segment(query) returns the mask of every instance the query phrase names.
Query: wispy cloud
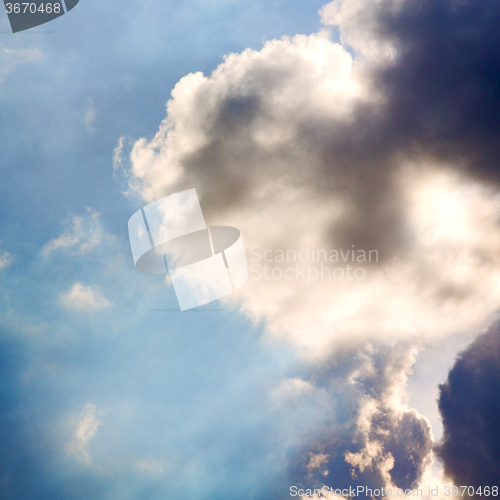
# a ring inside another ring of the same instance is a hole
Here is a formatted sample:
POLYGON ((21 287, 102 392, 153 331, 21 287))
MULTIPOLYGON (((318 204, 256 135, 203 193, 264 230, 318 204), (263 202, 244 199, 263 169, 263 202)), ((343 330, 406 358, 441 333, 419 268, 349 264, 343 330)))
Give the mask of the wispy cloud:
POLYGON ((65 307, 76 311, 89 312, 109 307, 111 304, 104 296, 97 287, 86 286, 78 282, 69 290, 62 293, 60 298, 61 304, 65 307))
POLYGON ((113 153, 113 169, 115 173, 119 170, 123 170, 123 154, 125 141, 125 137, 121 136, 118 140, 113 153))
POLYGON ((89 443, 96 434, 100 425, 102 425, 102 423, 97 416, 98 410, 95 404, 87 403, 81 412, 77 420, 76 428, 74 432, 72 440, 67 445, 67 449, 69 453, 79 460, 88 464, 91 464, 91 458, 87 448, 89 443))
POLYGON ((66 228, 61 235, 56 238, 51 240, 44 245, 43 250, 44 255, 48 255, 58 250, 70 249, 82 254, 92 251, 103 239, 103 232, 100 223, 100 213, 95 211, 90 208, 87 208, 88 215, 84 217, 74 215, 70 215, 66 223, 66 228))
POLYGON ((0 270, 8 267, 14 262, 14 258, 11 254, 4 250, 0 250, 0 270))
POLYGON ((95 122, 97 115, 96 109, 91 100, 89 100, 88 106, 84 116, 83 122, 87 131, 90 133, 94 133, 96 130, 95 126, 95 122))
POLYGON ((27 64, 39 62, 43 60, 44 56, 43 52, 39 48, 17 49, 8 48, 0 46, 0 83, 4 81, 15 69, 17 66, 27 64))

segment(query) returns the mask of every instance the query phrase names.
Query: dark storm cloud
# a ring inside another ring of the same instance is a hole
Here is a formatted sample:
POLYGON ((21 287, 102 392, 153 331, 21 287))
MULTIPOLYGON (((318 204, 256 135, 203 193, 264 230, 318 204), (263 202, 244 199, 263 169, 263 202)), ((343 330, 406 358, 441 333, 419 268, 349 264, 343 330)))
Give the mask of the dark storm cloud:
POLYGON ((457 167, 464 167, 474 175, 500 180, 500 148, 498 140, 500 129, 500 34, 498 27, 500 20, 500 3, 494 0, 476 1, 441 0, 405 1, 397 15, 382 7, 379 12, 379 36, 393 40, 398 50, 394 66, 378 72, 378 80, 389 97, 385 127, 389 133, 385 138, 388 146, 403 144, 409 151, 418 153, 422 147, 455 163, 457 167))
MULTIPOLYGON (((369 2, 354 0, 337 1, 324 8, 334 13, 332 17, 324 16, 325 21, 330 24, 338 22, 336 11, 344 6, 351 8, 351 13, 340 22, 341 33, 345 32, 345 41, 364 53, 368 44, 390 44, 394 52, 394 59, 389 63, 380 59, 372 66, 371 73, 378 87, 387 98, 386 104, 377 108, 378 113, 365 109, 349 132, 354 134, 354 143, 362 149, 360 153, 347 155, 349 159, 362 158, 365 153, 374 154, 374 158, 389 158, 395 154, 419 156, 423 153, 454 162, 456 167, 463 168, 480 177, 500 179, 500 147, 497 139, 500 128, 500 34, 497 28, 500 20, 500 3, 495 0, 477 2, 470 0, 416 0, 369 2)), ((375 169, 380 171, 381 165, 375 165, 375 169)))
POLYGON ((500 33, 497 28, 500 21, 500 3, 492 0, 482 2, 449 0, 405 0, 396 9, 392 0, 378 3, 356 2, 364 6, 352 22, 362 32, 364 19, 371 16, 370 31, 366 36, 368 40, 387 41, 396 49, 395 62, 375 65, 372 74, 376 86, 386 97, 386 104, 376 109, 360 108, 356 121, 346 129, 353 139, 330 144, 325 150, 326 163, 331 164, 346 155, 344 167, 362 176, 362 182, 351 183, 358 194, 357 212, 364 224, 357 226, 365 238, 372 238, 372 233, 395 244, 403 242, 405 237, 402 221, 395 213, 401 206, 387 179, 401 158, 443 161, 477 179, 498 183, 500 179, 500 147, 498 139, 500 130, 500 33))
POLYGON ((458 358, 450 372, 446 383, 440 386, 439 408, 443 419, 444 431, 443 442, 437 450, 443 461, 446 473, 458 485, 469 485, 479 487, 499 485, 500 472, 500 321, 496 321, 487 332, 479 336, 458 358))

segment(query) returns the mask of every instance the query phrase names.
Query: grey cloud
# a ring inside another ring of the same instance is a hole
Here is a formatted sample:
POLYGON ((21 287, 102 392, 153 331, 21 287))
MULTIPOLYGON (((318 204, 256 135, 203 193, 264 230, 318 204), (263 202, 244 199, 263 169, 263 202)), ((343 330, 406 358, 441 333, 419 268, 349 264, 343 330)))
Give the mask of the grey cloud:
POLYGON ((500 98, 498 91, 500 80, 500 65, 498 57, 500 46, 500 36, 496 28, 500 17, 500 7, 496 1, 481 2, 448 0, 432 1, 404 1, 396 13, 388 7, 394 2, 387 1, 379 3, 374 9, 377 20, 375 36, 391 39, 397 49, 395 63, 375 72, 375 77, 389 99, 383 123, 384 141, 390 150, 403 146, 409 153, 420 154, 423 149, 455 163, 458 168, 463 168, 479 178, 499 180, 498 162, 500 153, 497 138, 500 127, 500 98))
POLYGON ((390 437, 385 446, 390 451, 394 458, 395 463, 393 468, 389 472, 392 480, 395 485, 404 489, 411 488, 415 488, 419 485, 428 464, 429 465, 433 441, 430 434, 430 426, 427 420, 414 410, 408 410, 396 421, 396 425, 386 425, 384 428, 390 432, 390 437))
MULTIPOLYGON (((263 50, 266 56, 252 59, 251 53, 240 58, 241 73, 235 72, 236 60, 231 59, 195 92, 197 116, 192 125, 201 129, 205 137, 203 145, 182 156, 183 175, 171 189, 178 190, 202 182, 206 208, 214 213, 257 202, 254 194, 270 180, 308 186, 322 196, 342 197, 349 208, 341 222, 332 223, 330 238, 337 246, 379 248, 382 259, 405 250, 412 240, 405 218, 406 208, 394 183, 393 174, 405 159, 445 162, 482 180, 497 180, 500 151, 498 144, 500 98, 497 91, 500 83, 500 65, 497 57, 500 41, 497 28, 500 12, 497 3, 447 0, 418 2, 407 0, 394 5, 394 0, 368 3, 356 0, 345 0, 336 4, 357 7, 356 15, 340 26, 341 35, 349 27, 352 39, 366 38, 366 44, 388 41, 396 53, 394 60, 360 61, 373 94, 379 94, 382 99, 354 99, 348 114, 323 113, 332 103, 307 101, 302 94, 321 94, 319 85, 312 75, 313 70, 301 57, 286 50, 263 50), (265 147, 255 139, 255 129, 282 125, 290 127, 290 138, 265 147), (289 115, 279 98, 285 100, 289 95, 289 106, 296 111, 289 115), (292 86, 295 94, 287 93, 292 86)), ((346 104, 340 97, 336 106, 340 108, 346 104)), ((179 117, 172 106, 171 119, 179 117)))
POLYGON ((438 453, 443 461, 446 473, 458 485, 468 485, 476 487, 492 486, 497 485, 500 474, 500 405, 498 396, 500 392, 500 321, 496 321, 486 332, 482 334, 463 352, 459 356, 449 373, 447 381, 440 387, 439 408, 443 419, 444 433, 443 441, 438 448, 438 453))
MULTIPOLYGON (((395 154, 399 152, 392 138, 384 137, 384 129, 380 121, 380 110, 363 102, 355 103, 349 116, 324 116, 320 109, 295 103, 291 96, 290 107, 296 109, 296 113, 289 113, 284 105, 277 102, 290 86, 296 86, 295 91, 314 94, 317 90, 313 79, 307 79, 302 89, 302 75, 297 71, 309 72, 307 61, 298 55, 291 56, 280 64, 280 50, 266 53, 264 63, 241 61, 244 73, 229 77, 229 84, 217 86, 217 78, 224 78, 224 72, 214 75, 210 85, 201 86, 195 100, 198 115, 194 124, 205 136, 203 145, 182 156, 183 176, 175 186, 168 186, 173 191, 201 184, 202 203, 207 207, 207 216, 214 216, 244 206, 260 206, 255 194, 270 182, 280 185, 284 182, 296 187, 306 186, 316 191, 320 199, 333 196, 341 197, 349 208, 343 220, 332 225, 330 232, 331 239, 338 247, 378 248, 383 259, 398 247, 404 246, 406 239, 403 217, 404 207, 393 185, 391 174, 396 167, 395 154), (284 123, 290 128, 289 138, 267 146, 255 138, 256 133, 266 134, 266 129, 281 128, 284 123)), ((279 200, 280 194, 275 191, 274 196, 279 200)))
POLYGON ((402 390, 418 349, 416 344, 404 341, 392 346, 367 346, 356 351, 340 353, 329 361, 328 365, 315 374, 315 384, 325 390, 332 396, 335 416, 326 422, 316 438, 295 449, 290 461, 290 475, 292 484, 298 484, 305 488, 320 487, 324 485, 340 489, 361 486, 376 488, 387 487, 390 483, 399 488, 416 488, 420 483, 426 468, 432 460, 433 439, 427 419, 405 405, 397 395, 402 390))

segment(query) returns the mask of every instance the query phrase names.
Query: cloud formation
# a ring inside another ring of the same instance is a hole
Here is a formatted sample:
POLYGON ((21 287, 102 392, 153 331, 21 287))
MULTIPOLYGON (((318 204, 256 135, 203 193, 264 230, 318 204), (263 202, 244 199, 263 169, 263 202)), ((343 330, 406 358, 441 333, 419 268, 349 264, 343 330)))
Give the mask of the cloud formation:
MULTIPOLYGON (((379 261, 365 266, 366 276, 363 280, 318 280, 306 286, 299 280, 250 279, 240 296, 243 309, 256 320, 266 320, 269 331, 288 339, 311 354, 323 355, 337 345, 359 342, 371 337, 395 338, 408 337, 415 330, 429 339, 484 327, 491 320, 498 304, 500 262, 498 252, 500 233, 495 215, 500 202, 497 191, 468 176, 463 166, 468 157, 457 148, 444 155, 429 134, 422 134, 417 120, 398 122, 399 112, 406 118, 406 110, 398 104, 402 97, 397 78, 416 57, 411 51, 418 40, 403 41, 396 25, 413 13, 414 3, 381 1, 367 6, 361 0, 346 0, 327 5, 322 11, 323 22, 339 24, 342 39, 359 52, 355 59, 344 46, 331 41, 327 32, 266 42, 262 50, 232 54, 208 77, 196 72, 183 78, 173 90, 166 117, 153 140, 139 139, 132 148, 130 189, 148 201, 196 186, 209 224, 231 222, 241 228, 246 247, 276 250, 322 248, 377 250, 379 261)), ((431 5, 427 3, 414 13, 414 22, 431 23, 433 18, 420 13, 431 5)), ((414 91, 405 85, 412 103, 414 91)), ((432 57, 432 50, 426 47, 425 57, 432 57)), ((439 111, 431 102, 426 107, 439 111)), ((415 104, 415 112, 425 105, 415 104)))
MULTIPOLYGON (((260 257, 248 264, 267 265, 281 278, 252 277, 238 294, 231 297, 254 322, 263 321, 269 335, 283 339, 312 363, 354 363, 315 377, 324 384, 345 382, 341 398, 350 409, 349 418, 334 421, 315 438, 311 436, 294 450, 290 475, 306 483, 353 474, 377 485, 418 486, 432 460, 432 434, 427 419, 405 405, 401 392, 416 349, 430 340, 483 329, 496 315, 500 290, 500 244, 498 175, 498 37, 496 27, 500 12, 494 2, 383 0, 336 0, 321 9, 322 22, 339 28, 341 44, 332 42, 328 31, 267 42, 260 51, 247 50, 229 56, 209 77, 197 72, 181 79, 172 92, 165 118, 153 140, 139 139, 132 148, 129 191, 149 202, 175 192, 196 186, 208 224, 230 223, 240 228, 247 249, 255 248, 260 257), (282 278, 288 263, 264 259, 263 253, 311 248, 378 251, 377 262, 363 264, 364 279, 316 279, 311 282, 282 278)), ((282 393, 315 394, 302 381, 282 386, 282 393)), ((123 142, 119 143, 116 162, 120 165, 123 142)))
POLYGON ((453 163, 455 168, 465 171, 478 178, 498 181, 499 148, 498 144, 500 96, 497 91, 500 81, 500 63, 497 56, 500 46, 500 38, 496 26, 500 18, 500 9, 497 2, 490 0, 483 2, 448 0, 435 1, 379 0, 372 2, 361 0, 335 0, 321 9, 323 23, 339 26, 342 41, 355 49, 369 64, 371 60, 378 63, 370 69, 376 85, 387 98, 378 124, 381 128, 381 146, 386 150, 416 155, 426 153, 453 163))
POLYGON ((328 393, 333 400, 331 413, 336 417, 326 420, 315 436, 298 446, 290 465, 290 477, 292 484, 320 488, 324 485, 340 489, 359 486, 369 486, 373 488, 416 488, 421 483, 426 469, 433 461, 432 447, 433 439, 428 421, 405 403, 405 385, 417 352, 421 347, 414 338, 391 346, 369 344, 353 352, 343 352, 333 356, 322 368, 314 372, 315 386, 328 393))
POLYGON ((440 387, 439 408, 443 419, 444 431, 443 441, 437 451, 444 463, 446 473, 458 485, 470 485, 476 488, 496 485, 500 476, 500 433, 498 424, 500 420, 500 405, 498 396, 500 392, 500 322, 496 321, 463 352, 458 357, 455 364, 449 373, 447 381, 440 387))
POLYGON ((78 282, 67 291, 61 294, 61 304, 65 307, 78 311, 92 311, 108 307, 112 304, 104 297, 104 296, 98 288, 94 287, 86 286, 78 282))
POLYGON ((15 70, 16 66, 26 64, 40 62, 44 57, 43 52, 38 48, 16 49, 0 46, 0 83, 3 83, 6 78, 15 70))
POLYGON ((101 214, 87 207, 88 216, 69 215, 66 223, 64 232, 56 238, 50 240, 44 245, 43 252, 46 256, 57 250, 65 250, 76 251, 77 253, 84 254, 94 249, 102 240, 104 236, 99 221, 101 214))
POLYGON ((67 445, 68 452, 77 459, 89 464, 91 460, 87 447, 90 441, 96 434, 100 425, 102 424, 97 415, 97 408, 95 404, 87 403, 81 412, 78 418, 75 432, 72 440, 67 445))
POLYGON ((0 269, 2 269, 6 268, 10 266, 14 260, 14 259, 10 253, 4 250, 0 250, 0 269))

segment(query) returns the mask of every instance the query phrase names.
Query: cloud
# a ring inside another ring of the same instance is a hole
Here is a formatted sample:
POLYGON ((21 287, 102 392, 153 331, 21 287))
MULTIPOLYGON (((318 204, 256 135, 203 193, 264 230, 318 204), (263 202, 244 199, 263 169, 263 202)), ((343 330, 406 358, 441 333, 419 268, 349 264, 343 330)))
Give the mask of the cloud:
POLYGON ((455 167, 481 179, 498 181, 499 148, 498 143, 500 98, 496 90, 500 82, 500 65, 497 56, 500 45, 500 37, 495 27, 500 18, 500 8, 494 0, 482 2, 449 0, 437 2, 426 0, 419 2, 403 0, 380 0, 369 2, 362 0, 335 0, 321 9, 322 20, 327 24, 338 25, 342 42, 351 46, 370 67, 370 72, 379 89, 386 98, 378 124, 380 128, 381 147, 386 150, 420 155, 425 152, 455 163, 455 167))
POLYGON ((8 267, 13 263, 14 259, 12 255, 6 251, 2 250, 0 250, 0 269, 3 269, 8 267))
POLYGON ((250 279, 242 289, 228 298, 256 323, 264 323, 268 337, 284 339, 311 367, 311 381, 289 378, 274 394, 285 408, 295 399, 305 406, 316 397, 327 407, 338 397, 350 416, 333 419, 295 440, 289 455, 290 475, 299 484, 325 484, 325 477, 334 482, 415 487, 424 480, 433 460, 433 437, 428 420, 405 404, 404 387, 415 353, 430 341, 481 330, 497 316, 500 290, 500 245, 498 167, 498 36, 496 26, 500 11, 494 2, 381 0, 336 0, 319 11, 324 24, 338 27, 342 44, 332 42, 328 31, 266 42, 261 50, 230 54, 209 77, 197 72, 186 76, 175 86, 158 133, 150 140, 141 137, 132 147, 129 191, 150 202, 177 191, 196 187, 208 224, 230 224, 240 228, 250 259, 250 279), (377 250, 378 259, 362 264, 363 278, 320 279, 310 248, 347 252, 377 250), (315 267, 315 279, 284 278, 287 268, 297 269, 301 261, 284 262, 275 255, 308 249, 307 271, 315 267))
POLYGON ((66 227, 63 233, 59 236, 51 240, 44 245, 43 252, 46 256, 55 251, 65 249, 76 251, 77 253, 84 254, 93 250, 102 240, 104 236, 100 223, 100 213, 95 211, 87 207, 88 217, 82 217, 74 215, 70 215, 66 222, 66 227))
POLYGON ((296 377, 283 380, 270 394, 271 398, 279 405, 285 404, 291 401, 295 401, 303 395, 307 395, 314 389, 313 385, 309 382, 296 377))
POLYGON ((15 70, 16 66, 26 64, 42 61, 44 56, 43 52, 38 48, 16 49, 8 48, 0 46, 0 84, 15 70))
POLYGON ((329 414, 335 417, 323 421, 315 436, 310 436, 298 447, 290 464, 290 481, 305 487, 321 487, 325 485, 340 489, 352 486, 369 486, 373 488, 415 488, 422 482, 426 470, 433 462, 433 438, 428 420, 405 404, 407 378, 415 361, 415 355, 422 347, 417 340, 397 342, 393 346, 368 344, 352 352, 339 352, 319 369, 315 368, 315 390, 322 389, 334 402, 329 414))
MULTIPOLYGON (((256 321, 264 320, 270 333, 290 341, 309 356, 325 356, 339 345, 359 343, 371 338, 397 339, 411 336, 415 330, 429 340, 482 328, 492 319, 498 306, 500 259, 497 251, 500 233, 495 214, 500 202, 497 190, 464 173, 462 155, 439 156, 431 140, 428 148, 423 135, 395 123, 392 87, 384 80, 405 57, 397 37, 381 29, 386 16, 402 14, 414 4, 380 2, 364 10, 362 1, 345 1, 323 9, 323 19, 340 23, 341 36, 364 52, 355 59, 345 47, 330 40, 327 32, 268 41, 260 51, 246 50, 229 56, 208 78, 200 73, 189 74, 176 85, 167 106, 167 116, 153 140, 139 139, 132 148, 130 190, 149 202, 176 191, 196 187, 209 224, 229 223, 240 228, 247 249, 274 250, 331 249, 377 251, 378 261, 361 266, 364 279, 317 279, 305 286, 302 280, 269 279, 254 273, 238 295, 243 310, 256 321), (397 58, 371 54, 370 39, 387 39, 397 47, 397 58), (369 29, 357 19, 363 15, 369 29)), ((283 275, 288 264, 273 262, 269 268, 277 267, 276 275, 283 275)), ((257 269, 263 271, 263 255, 257 269)))
POLYGON ((372 2, 367 2, 363 0, 336 0, 323 6, 319 12, 321 20, 324 25, 338 27, 340 31, 340 40, 343 45, 351 47, 356 51, 357 55, 362 57, 364 62, 376 63, 378 67, 393 63, 398 53, 397 41, 389 30, 384 30, 382 24, 384 19, 396 17, 404 10, 405 5, 411 8, 410 3, 403 0, 376 0, 372 2))
POLYGON ((60 299, 61 304, 66 308, 78 311, 93 311, 109 307, 111 304, 103 295, 98 288, 94 287, 85 286, 78 282, 69 290, 61 294, 60 299))
POLYGON ((498 396, 500 392, 500 322, 496 321, 463 352, 458 357, 448 376, 447 382, 440 386, 439 408, 443 419, 444 431, 443 441, 438 448, 439 457, 443 460, 446 474, 458 485, 470 485, 476 488, 496 485, 500 474, 500 458, 498 452, 500 445, 500 433, 498 423, 500 419, 500 406, 498 396))
POLYGON ((67 444, 68 451, 76 458, 88 464, 92 461, 87 448, 89 443, 96 433, 99 427, 102 423, 97 416, 98 409, 95 404, 87 403, 79 415, 78 420, 72 441, 67 444))
POLYGON ((113 154, 113 170, 115 174, 118 171, 123 171, 123 154, 125 142, 125 137, 121 136, 123 137, 120 137, 115 147, 113 154))

